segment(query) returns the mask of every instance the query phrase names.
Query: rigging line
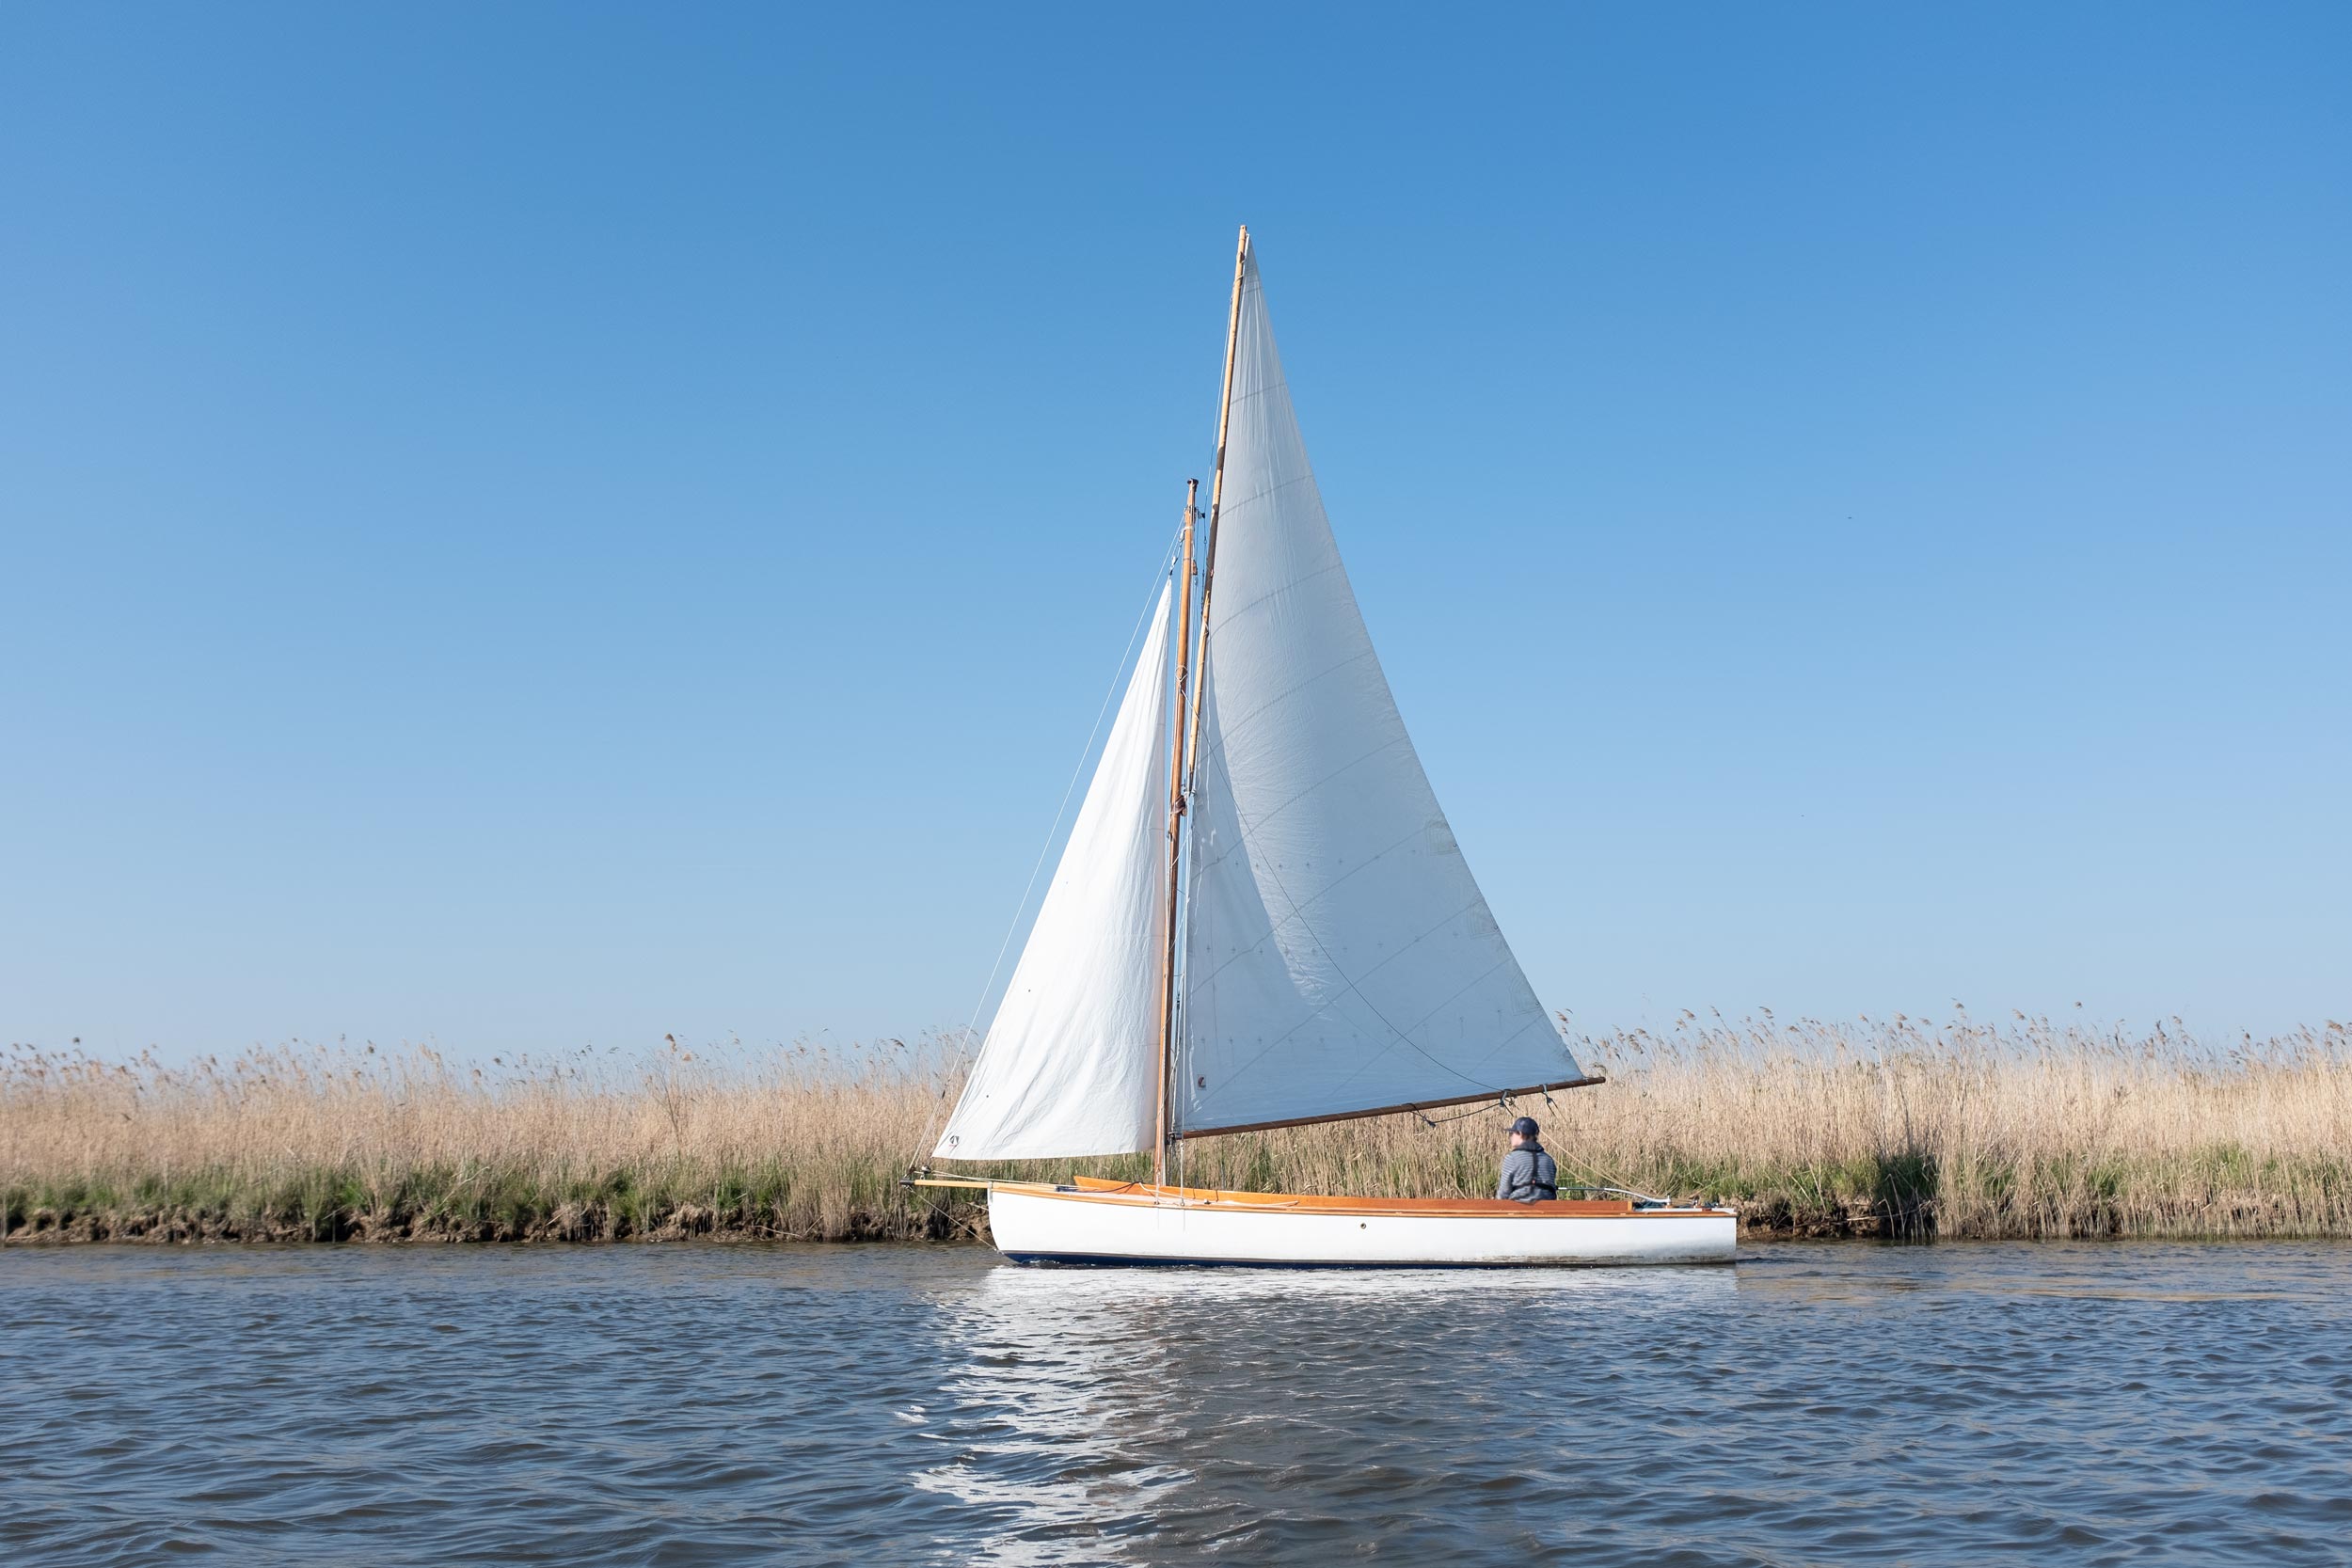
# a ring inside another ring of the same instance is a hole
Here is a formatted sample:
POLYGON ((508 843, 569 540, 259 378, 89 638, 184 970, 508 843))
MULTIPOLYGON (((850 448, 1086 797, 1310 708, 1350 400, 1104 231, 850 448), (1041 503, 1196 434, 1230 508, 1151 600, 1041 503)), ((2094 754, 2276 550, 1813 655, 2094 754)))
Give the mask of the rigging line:
MULTIPOLYGON (((1565 1165, 1581 1171, 1597 1180, 1594 1184, 1602 1190, 1631 1191, 1624 1181, 1611 1173, 1572 1156, 1565 1156, 1558 1151, 1546 1149, 1554 1154, 1555 1165, 1565 1165)), ((1548 1089, 1541 1093, 1548 1118, 1558 1103, 1548 1089)), ((1571 1049, 1571 1060, 1577 1060, 1571 1049)))
MULTIPOLYGON (((1571 1156, 1565 1156, 1559 1151, 1547 1147, 1545 1151, 1553 1154, 1556 1166, 1567 1169, 1572 1173, 1580 1171, 1595 1180, 1578 1185, 1588 1185, 1604 1190, 1631 1191, 1621 1180, 1597 1166, 1571 1156)), ((1548 1093, 1545 1097, 1548 1108, 1552 1102, 1548 1093)))
MULTIPOLYGON (((1406 1044, 1432 1062, 1463 1078, 1465 1082, 1486 1087, 1493 1086, 1463 1072, 1450 1064, 1441 1061, 1419 1044, 1407 1031, 1399 1029, 1375 1008, 1375 1013, 1398 1037, 1398 1040, 1382 1048, 1359 1065, 1357 1069, 1338 1085, 1334 1085, 1334 1091, 1346 1085, 1361 1076, 1394 1049, 1395 1042, 1406 1044)), ((1515 961, 1506 951, 1506 955, 1486 970, 1458 990, 1411 1026, 1413 1031, 1419 1031, 1440 1012, 1463 996, 1483 984, 1491 976, 1515 961)), ((1482 1066, 1490 1060, 1502 1047, 1510 1044, 1532 1026, 1534 1021, 1530 1021, 1491 1049, 1472 1066, 1482 1066)), ((1406 951, 1454 922, 1474 906, 1466 907, 1438 927, 1434 927, 1400 952, 1406 951)), ((1365 977, 1369 977, 1371 971, 1367 971, 1365 977)))
MULTIPOLYGON (((1044 862, 1051 851, 1076 784, 1083 774, 1104 720, 1119 691, 1131 657, 1157 602, 1158 584, 1172 572, 1182 532, 1181 527, 1173 536, 1154 577, 1154 588, 1146 596, 1142 610, 1116 666, 1108 688, 1085 741, 1016 907, 957 1047, 957 1065, 968 1060, 972 1053, 972 1037, 1010 942, 1020 925, 1044 862)), ((926 1146, 931 1141, 928 1123, 923 1136, 926 1146)))
POLYGON ((1424 1126, 1435 1128, 1454 1122, 1486 1115, 1496 1110, 1508 1110, 1508 1096, 1500 1096, 1491 1104, 1482 1101, 1455 1115, 1440 1117, 1433 1117, 1415 1107, 1410 1107, 1412 1113, 1424 1126))

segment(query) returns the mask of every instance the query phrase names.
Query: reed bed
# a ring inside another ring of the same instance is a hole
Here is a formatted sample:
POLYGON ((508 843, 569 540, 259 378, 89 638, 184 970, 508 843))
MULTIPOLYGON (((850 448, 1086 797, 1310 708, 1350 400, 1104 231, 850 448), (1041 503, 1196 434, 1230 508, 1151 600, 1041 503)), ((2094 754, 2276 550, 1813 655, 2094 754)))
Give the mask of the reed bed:
MULTIPOLYGON (((1611 1082, 1541 1101, 1211 1139, 1183 1146, 1181 1175, 1195 1186, 1395 1196, 1472 1195, 1489 1190, 1509 1115, 1537 1115, 1567 1180, 1735 1202, 1747 1236, 1859 1235, 1935 1238, 2352 1236, 2352 1033, 2338 1022, 2265 1039, 2200 1040, 2176 1025, 2137 1034, 2022 1017, 1981 1024, 1961 1011, 1940 1024, 1906 1018, 1851 1022, 1684 1016, 1671 1029, 1574 1036, 1580 1059, 1611 1082)), ((969 1195, 898 1184, 929 1146, 961 1074, 956 1041, 936 1037, 865 1048, 694 1049, 671 1039, 655 1052, 451 1064, 431 1049, 294 1045, 182 1067, 11 1047, 0 1060, 0 1233, 10 1243, 82 1240, 611 1240, 633 1238, 933 1239, 984 1235, 984 1213, 969 1195)), ((1144 1174, 1136 1157, 963 1169, 982 1175, 1144 1174)))

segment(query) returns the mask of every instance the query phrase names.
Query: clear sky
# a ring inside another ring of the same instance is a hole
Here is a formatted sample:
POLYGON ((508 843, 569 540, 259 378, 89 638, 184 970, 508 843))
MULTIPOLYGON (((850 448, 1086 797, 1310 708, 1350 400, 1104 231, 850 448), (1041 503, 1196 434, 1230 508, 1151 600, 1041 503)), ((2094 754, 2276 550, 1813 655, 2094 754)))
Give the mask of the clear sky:
POLYGON ((1252 225, 1306 436, 1367 618, 1440 799, 1539 994, 1589 1026, 1667 1020, 1681 1006, 1839 1015, 2022 1008, 2260 1032, 2352 1008, 2352 8, 2326 6, 1461 8, 94 7, 0 9, 0 1027, 7 1039, 178 1055, 291 1037, 436 1038, 453 1052, 909 1033, 965 1020, 1180 509, 1184 478, 1207 473, 1234 223, 1252 225))

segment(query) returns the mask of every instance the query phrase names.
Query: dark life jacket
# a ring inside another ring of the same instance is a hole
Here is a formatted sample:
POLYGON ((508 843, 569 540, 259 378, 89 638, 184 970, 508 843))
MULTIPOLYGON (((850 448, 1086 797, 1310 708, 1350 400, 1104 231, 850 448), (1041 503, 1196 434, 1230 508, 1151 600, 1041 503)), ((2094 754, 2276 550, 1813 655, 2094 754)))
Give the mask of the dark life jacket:
POLYGON ((1535 1144, 1510 1150, 1504 1158, 1495 1196, 1499 1198, 1526 1202, 1556 1199, 1558 1196, 1556 1164, 1551 1156, 1535 1144))

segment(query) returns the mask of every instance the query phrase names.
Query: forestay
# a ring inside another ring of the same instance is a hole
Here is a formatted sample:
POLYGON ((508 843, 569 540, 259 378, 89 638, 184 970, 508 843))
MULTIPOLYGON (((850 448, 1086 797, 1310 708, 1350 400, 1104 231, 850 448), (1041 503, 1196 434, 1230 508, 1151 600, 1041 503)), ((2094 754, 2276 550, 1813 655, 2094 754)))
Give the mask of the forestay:
POLYGON ((1490 914, 1406 736, 1330 533, 1288 396, 1253 256, 1245 271, 1220 516, 1215 542, 1197 786, 1189 807, 1192 846, 1176 1129, 1192 1133, 1445 1101, 1581 1077, 1490 914))
POLYGON ((962 1159, 1039 1158, 1135 1152, 1152 1148, 1159 1037, 1159 985, 1167 941, 1163 905, 1168 705, 1169 592, 1163 590, 1145 645, 1031 933, 936 1155, 962 1159))

